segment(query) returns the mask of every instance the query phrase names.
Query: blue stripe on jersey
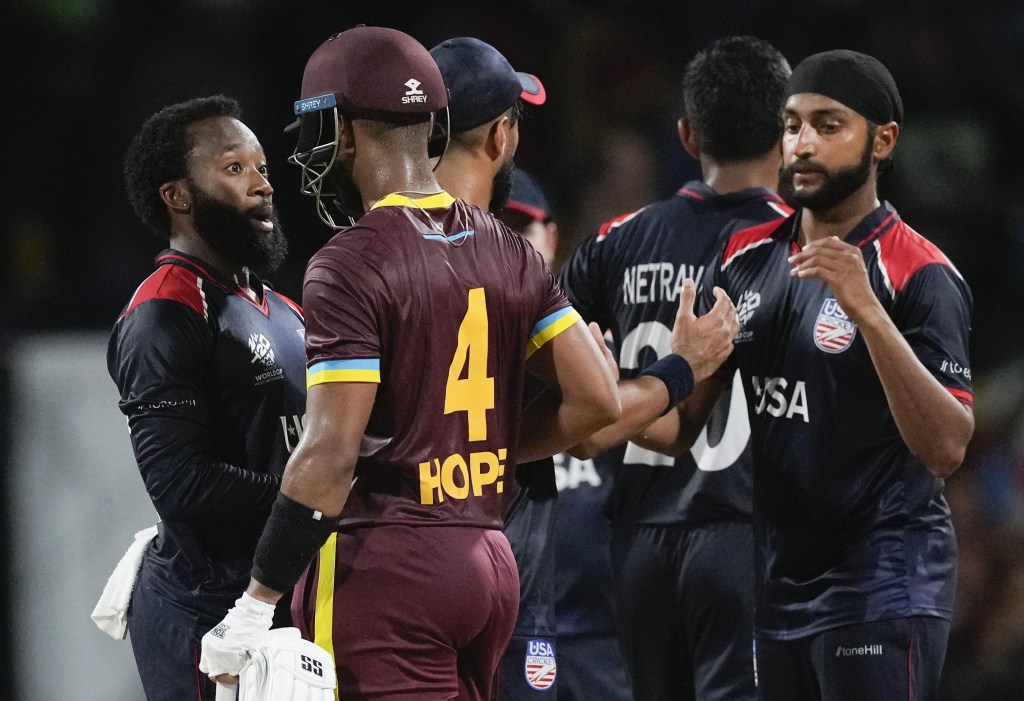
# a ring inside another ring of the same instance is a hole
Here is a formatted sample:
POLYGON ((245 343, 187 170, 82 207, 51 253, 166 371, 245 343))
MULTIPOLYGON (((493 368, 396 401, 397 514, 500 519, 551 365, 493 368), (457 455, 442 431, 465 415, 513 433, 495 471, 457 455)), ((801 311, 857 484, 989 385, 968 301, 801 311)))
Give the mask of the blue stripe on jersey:
POLYGON ((536 323, 531 332, 531 337, 536 336, 542 332, 561 318, 574 312, 574 308, 570 306, 559 310, 545 317, 536 323))
POLYGON ((467 237, 475 235, 475 230, 466 230, 452 235, 434 234, 424 234, 423 238, 427 240, 441 241, 445 241, 449 243, 453 243, 467 237))
POLYGON ((543 345, 581 319, 581 315, 571 306, 559 310, 541 319, 534 327, 527 345, 527 357, 529 357, 543 345))

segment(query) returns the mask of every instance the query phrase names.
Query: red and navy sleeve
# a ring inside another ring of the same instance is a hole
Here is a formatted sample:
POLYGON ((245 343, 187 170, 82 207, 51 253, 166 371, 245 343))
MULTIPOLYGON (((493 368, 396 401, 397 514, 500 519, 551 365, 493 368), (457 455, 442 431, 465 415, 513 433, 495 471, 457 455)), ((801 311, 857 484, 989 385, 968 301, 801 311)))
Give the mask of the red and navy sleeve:
POLYGON ((956 270, 947 264, 935 262, 925 265, 915 271, 901 288, 895 291, 890 316, 924 366, 951 394, 967 406, 973 406, 973 394, 969 356, 969 337, 972 303, 971 290, 956 270))
POLYGON ((222 460, 224 435, 215 394, 217 382, 212 358, 216 337, 202 305, 189 305, 176 300, 159 298, 132 305, 115 326, 108 348, 108 370, 122 396, 118 406, 127 418, 134 452, 146 487, 162 520, 194 523, 228 519, 247 520, 266 513, 275 498, 281 480, 276 476, 254 472, 222 460))
POLYGON ((607 247, 602 236, 596 235, 584 240, 570 255, 560 270, 559 283, 573 306, 584 320, 596 322, 603 330, 608 328, 613 324, 605 298, 608 286, 604 257, 607 247))

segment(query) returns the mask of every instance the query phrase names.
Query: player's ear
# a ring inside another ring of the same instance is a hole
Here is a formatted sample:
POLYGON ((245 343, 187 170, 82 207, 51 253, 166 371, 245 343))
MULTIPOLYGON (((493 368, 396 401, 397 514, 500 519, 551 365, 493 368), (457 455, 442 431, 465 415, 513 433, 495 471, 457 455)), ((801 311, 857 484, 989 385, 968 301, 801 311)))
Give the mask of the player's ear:
POLYGON ((511 142, 511 120, 506 114, 493 121, 488 130, 486 148, 488 155, 492 160, 502 162, 506 161, 506 154, 511 142))
POLYGON ((355 154, 356 148, 356 143, 354 126, 352 120, 348 117, 344 115, 338 115, 338 125, 339 153, 344 153, 350 156, 355 154))
POLYGON ((685 117, 678 119, 677 126, 678 134, 682 145, 685 151, 696 160, 700 160, 700 150, 694 132, 690 123, 685 117))
POLYGON ((880 125, 876 128, 873 142, 872 155, 876 162, 880 162, 889 157, 894 149, 899 133, 899 125, 895 122, 891 122, 886 124, 880 125))
POLYGON ((185 180, 176 180, 165 183, 159 187, 159 192, 160 196, 165 205, 172 211, 181 214, 188 214, 191 210, 192 194, 185 180))

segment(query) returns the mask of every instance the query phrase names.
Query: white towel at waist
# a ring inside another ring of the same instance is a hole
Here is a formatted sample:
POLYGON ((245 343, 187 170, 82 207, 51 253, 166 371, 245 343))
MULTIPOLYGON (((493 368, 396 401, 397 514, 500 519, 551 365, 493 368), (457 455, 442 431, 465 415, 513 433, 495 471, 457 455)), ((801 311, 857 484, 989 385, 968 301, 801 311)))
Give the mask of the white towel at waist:
POLYGON ((133 589, 137 579, 145 552, 149 544, 158 533, 155 525, 135 533, 134 541, 120 560, 109 578, 91 615, 92 619, 100 629, 115 639, 125 639, 127 634, 127 613, 133 589))

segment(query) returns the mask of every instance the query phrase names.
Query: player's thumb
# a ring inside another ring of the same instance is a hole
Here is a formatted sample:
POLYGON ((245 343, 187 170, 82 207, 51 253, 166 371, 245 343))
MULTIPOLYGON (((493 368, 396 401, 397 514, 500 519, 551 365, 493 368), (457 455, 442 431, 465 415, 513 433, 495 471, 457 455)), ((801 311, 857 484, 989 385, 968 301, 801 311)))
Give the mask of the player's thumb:
POLYGON ((717 313, 724 314, 735 313, 735 309, 731 299, 725 291, 721 288, 717 286, 713 288, 713 295, 715 296, 716 300, 713 310, 717 313))
POLYGON ((694 281, 687 277, 683 282, 680 296, 678 316, 684 318, 694 318, 694 306, 696 295, 696 287, 694 281))

